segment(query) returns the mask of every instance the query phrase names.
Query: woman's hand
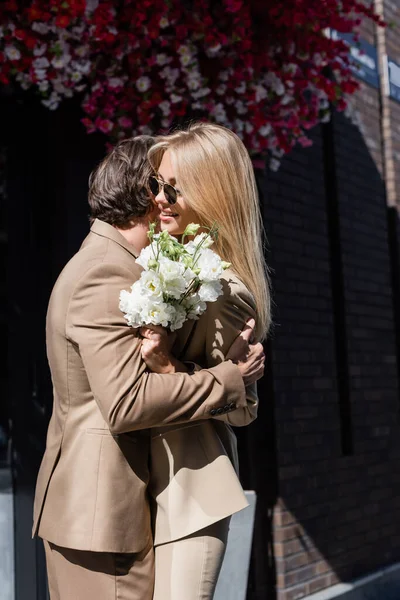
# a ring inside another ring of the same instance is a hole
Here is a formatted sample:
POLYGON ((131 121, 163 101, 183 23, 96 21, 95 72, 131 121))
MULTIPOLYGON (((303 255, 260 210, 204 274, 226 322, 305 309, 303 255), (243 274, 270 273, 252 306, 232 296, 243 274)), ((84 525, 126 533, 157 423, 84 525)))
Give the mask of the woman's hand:
POLYGON ((264 350, 261 343, 252 344, 251 342, 254 335, 255 322, 254 318, 249 318, 242 331, 233 343, 226 356, 227 360, 232 360, 238 367, 242 375, 245 386, 251 385, 261 378, 264 374, 265 356, 264 350))
POLYGON ((149 369, 153 372, 163 374, 181 372, 187 372, 188 368, 173 356, 171 352, 172 347, 176 338, 176 334, 169 332, 163 327, 154 325, 151 325, 140 328, 140 333, 143 337, 141 351, 142 357, 149 369))

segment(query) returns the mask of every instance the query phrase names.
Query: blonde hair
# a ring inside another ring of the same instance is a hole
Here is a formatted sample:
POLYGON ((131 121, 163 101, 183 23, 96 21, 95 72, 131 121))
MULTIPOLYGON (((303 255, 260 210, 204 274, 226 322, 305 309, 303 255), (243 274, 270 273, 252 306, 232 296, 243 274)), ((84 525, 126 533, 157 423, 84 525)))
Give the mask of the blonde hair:
POLYGON ((210 123, 198 122, 191 124, 187 130, 180 130, 169 135, 156 138, 156 143, 149 151, 149 159, 153 169, 157 172, 164 153, 169 150, 174 168, 178 187, 189 207, 197 214, 199 224, 210 227, 216 222, 219 227, 218 239, 213 247, 222 259, 232 263, 232 269, 253 295, 257 314, 256 335, 257 339, 263 339, 267 334, 271 320, 269 280, 263 252, 263 227, 253 167, 247 150, 237 135, 224 127, 210 123))

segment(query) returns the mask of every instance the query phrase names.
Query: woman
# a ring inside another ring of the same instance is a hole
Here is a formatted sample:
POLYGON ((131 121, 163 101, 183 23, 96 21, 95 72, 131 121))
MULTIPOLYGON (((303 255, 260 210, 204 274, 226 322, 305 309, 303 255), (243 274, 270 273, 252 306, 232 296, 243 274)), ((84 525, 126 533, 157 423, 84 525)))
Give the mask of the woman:
MULTIPOLYGON (((224 360, 226 351, 250 316, 256 319, 255 337, 259 340, 265 338, 270 322, 270 304, 268 283, 262 249, 262 224, 256 185, 251 160, 242 142, 234 133, 223 127, 207 123, 194 123, 186 130, 159 138, 149 152, 149 158, 155 173, 149 184, 160 210, 161 228, 178 238, 191 221, 210 228, 217 221, 220 234, 212 249, 232 265, 223 275, 223 295, 214 303, 209 303, 206 311, 197 322, 188 321, 178 333, 172 352, 177 357, 204 367, 213 366, 224 360)), ((247 407, 227 414, 216 414, 215 419, 178 426, 165 427, 152 430, 150 491, 156 505, 155 518, 156 578, 154 600, 212 600, 224 553, 231 515, 245 507, 247 503, 237 475, 236 439, 230 427, 247 425, 256 418, 258 401, 255 385, 247 389, 247 407)), ((142 330, 143 338, 142 356, 153 371, 167 372, 169 359, 172 372, 176 370, 176 361, 157 351, 154 342, 154 331, 160 333, 160 328, 142 330)))

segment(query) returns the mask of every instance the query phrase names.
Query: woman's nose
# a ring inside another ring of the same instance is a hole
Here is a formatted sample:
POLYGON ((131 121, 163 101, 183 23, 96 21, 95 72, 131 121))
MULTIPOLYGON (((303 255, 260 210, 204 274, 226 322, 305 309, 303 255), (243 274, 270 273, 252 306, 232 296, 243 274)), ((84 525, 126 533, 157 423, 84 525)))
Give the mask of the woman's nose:
POLYGON ((159 191, 156 197, 155 198, 156 202, 160 204, 168 204, 168 202, 166 199, 163 186, 160 186, 159 191))

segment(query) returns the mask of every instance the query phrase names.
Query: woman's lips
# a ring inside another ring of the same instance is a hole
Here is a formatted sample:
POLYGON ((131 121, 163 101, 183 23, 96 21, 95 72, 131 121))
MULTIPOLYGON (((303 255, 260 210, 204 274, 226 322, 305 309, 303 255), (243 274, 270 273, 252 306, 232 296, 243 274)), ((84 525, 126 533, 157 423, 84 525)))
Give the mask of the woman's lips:
POLYGON ((161 221, 167 221, 178 216, 178 214, 172 213, 160 213, 159 217, 161 221))

